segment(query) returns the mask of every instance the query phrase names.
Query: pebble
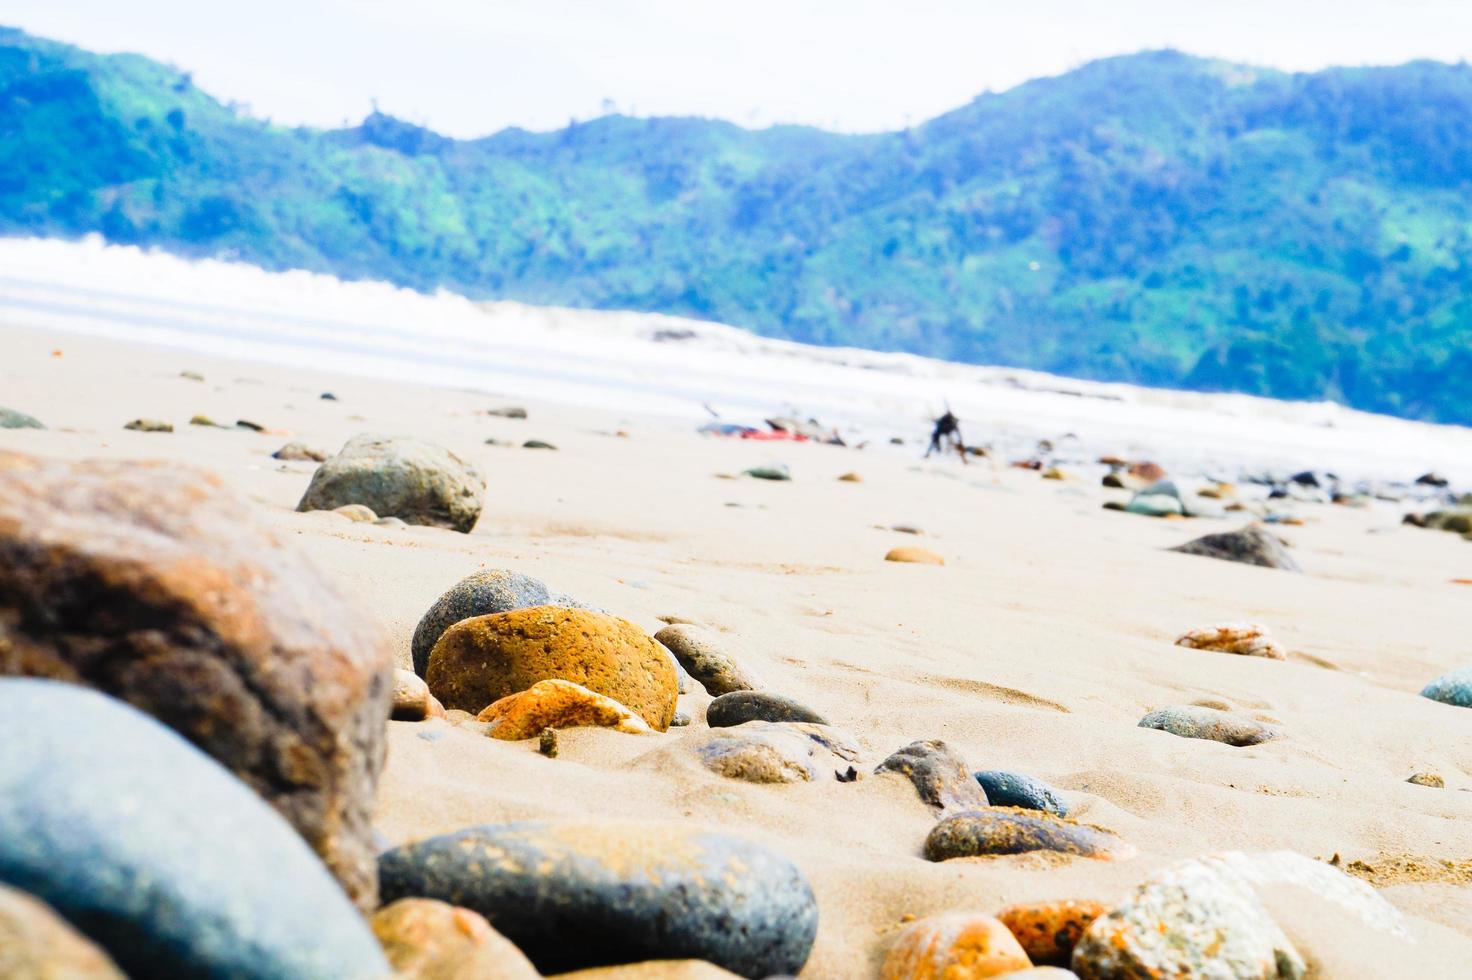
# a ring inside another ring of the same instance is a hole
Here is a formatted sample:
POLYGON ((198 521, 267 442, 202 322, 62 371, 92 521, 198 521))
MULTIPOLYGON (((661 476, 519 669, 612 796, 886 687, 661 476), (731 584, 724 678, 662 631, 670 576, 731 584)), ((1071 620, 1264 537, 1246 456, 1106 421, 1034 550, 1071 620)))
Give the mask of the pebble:
POLYGON ((179 377, 183 379, 198 382, 204 382, 205 378, 201 373, 190 370, 184 370, 180 372, 179 377))
POLYGON ((571 681, 628 707, 658 731, 666 731, 676 707, 677 681, 674 666, 664 649, 638 626, 616 617, 587 610, 542 606, 481 616, 459 622, 444 633, 432 649, 425 677, 433 694, 447 707, 477 712, 503 697, 528 689, 540 680, 558 679, 571 681))
POLYGON ((51 461, 0 451, 0 636, 0 646, 25 651, 21 658, 0 656, 0 670, 23 671, 89 685, 146 710, 221 762, 283 814, 328 863, 350 894, 367 908, 375 905, 369 817, 385 752, 385 723, 391 711, 393 656, 374 619, 349 600, 242 497, 226 489, 219 478, 190 467, 132 461, 51 461))
POLYGON ((499 417, 513 419, 526 419, 528 415, 526 408, 515 406, 509 406, 507 407, 497 408, 486 410, 486 415, 494 417, 499 417))
MULTIPOLYGON (((615 966, 603 967, 558 974, 554 980, 739 980, 736 974, 701 960, 658 960, 615 966)), ((790 977, 773 976, 766 980, 794 980, 790 977)))
POLYGON ((671 624, 659 630, 654 636, 674 657, 680 666, 713 697, 739 691, 752 690, 762 686, 760 679, 739 664, 729 646, 730 642, 714 631, 694 624, 671 624))
POLYGON ((1248 623, 1240 623, 1194 629, 1176 638, 1175 645, 1189 648, 1281 660, 1285 659, 1285 653, 1263 625, 1248 623))
POLYGON ((196 414, 190 418, 189 424, 194 426, 224 428, 207 416, 200 414, 196 414))
POLYGON ((0 429, 16 429, 23 428, 44 429, 45 427, 39 420, 25 413, 0 406, 0 429))
POLYGON ((408 670, 396 668, 393 673, 392 719, 404 721, 421 721, 427 719, 432 714, 431 703, 434 700, 426 683, 419 676, 408 670))
POLYGON ((1033 963, 1043 965, 1068 965, 1074 948, 1093 920, 1109 911, 1107 906, 1094 901, 1058 900, 1052 901, 1011 905, 999 912, 998 919, 1011 931, 1033 963))
POLYGON ((928 917, 912 923, 900 933, 891 946, 880 971, 880 980, 978 980, 995 977, 1030 968, 1031 962, 1021 945, 1004 924, 992 916, 963 912, 953 912, 928 917))
POLYGON ((379 519, 377 514, 369 508, 360 504, 347 504, 334 508, 332 512, 357 523, 374 523, 379 519))
POLYGON ((128 980, 106 954, 59 916, 43 902, 22 892, 0 885, 0 975, 11 980, 128 980))
POLYGON ((424 675, 431 650, 445 630, 463 620, 479 616, 535 606, 561 604, 553 602, 546 585, 535 578, 506 569, 490 569, 476 572, 462 579, 440 596, 418 622, 411 640, 411 657, 415 672, 424 675))
POLYGON ((581 824, 526 822, 475 827, 390 850, 379 859, 382 890, 387 901, 409 896, 433 898, 478 911, 546 973, 654 959, 701 959, 748 978, 800 972, 816 937, 818 910, 812 889, 800 871, 782 855, 740 838, 669 824, 635 825, 604 822, 581 824))
POLYGON ((501 698, 485 708, 477 717, 478 721, 488 723, 487 734, 496 739, 512 741, 533 738, 548 729, 579 727, 602 727, 633 734, 651 734, 652 730, 644 720, 613 699, 566 680, 550 679, 537 682, 527 689, 501 698))
POLYGON ((331 401, 336 401, 339 399, 334 393, 330 392, 324 392, 319 396, 320 400, 331 401))
POLYGON ((814 780, 818 770, 816 755, 820 750, 845 761, 858 759, 858 748, 848 734, 821 725, 751 721, 734 727, 713 729, 704 740, 694 745, 693 750, 706 768, 725 777, 755 783, 787 783, 814 780))
POLYGON ((235 427, 258 433, 267 431, 265 426, 250 420, 242 419, 236 419, 235 427))
POLYGON ((128 430, 155 433, 172 433, 174 429, 172 424, 160 420, 143 418, 138 418, 125 424, 124 428, 128 430))
POLYGON ((1140 977, 1219 977, 1246 980, 1297 980, 1307 974, 1305 961, 1261 899, 1290 889, 1295 905, 1324 904, 1323 912, 1343 921, 1344 929, 1379 933, 1382 938, 1405 938, 1402 915, 1364 883, 1351 878, 1331 866, 1290 852, 1251 854, 1228 852, 1180 861, 1147 878, 1126 902, 1094 920, 1075 949, 1071 966, 1082 980, 1111 980, 1140 977))
POLYGON ((758 479, 772 481, 788 481, 792 479, 789 468, 786 464, 778 463, 749 468, 743 471, 743 475, 758 479))
POLYGON ((549 758, 557 758, 559 754, 559 738, 556 728, 545 728, 539 734, 538 752, 549 758))
POLYGON ((874 774, 899 773, 909 778, 923 802, 942 811, 967 810, 988 806, 989 800, 962 760, 942 740, 915 741, 892 754, 876 767, 874 774))
POLYGON ((455 454, 437 445, 415 438, 366 434, 353 437, 338 454, 319 465, 297 509, 302 512, 317 509, 331 510, 345 504, 363 504, 381 516, 397 516, 410 524, 434 526, 469 533, 480 516, 486 491, 485 479, 455 454))
POLYGON ((1440 775, 1428 772, 1417 773, 1408 778, 1406 782, 1416 785, 1431 788, 1444 788, 1445 785, 1444 780, 1440 775))
POLYGON ((226 977, 259 980, 282 978, 382 978, 389 969, 362 918, 316 856, 280 815, 216 762, 151 717, 115 699, 75 684, 25 678, 0 679, 0 715, 6 722, 0 760, 0 878, 43 901, 104 949, 127 975, 137 977, 226 977))
POLYGON ((1242 714, 1199 705, 1176 705, 1150 712, 1138 723, 1138 727, 1161 730, 1185 738, 1211 740, 1238 747, 1254 745, 1279 737, 1281 733, 1275 728, 1242 714))
POLYGON ((691 724, 691 718, 689 714, 683 711, 677 710, 670 723, 671 727, 685 727, 691 724))
POLYGON ((824 717, 793 699, 778 694, 760 691, 735 691, 715 698, 706 708, 706 723, 711 727, 728 727, 755 720, 771 722, 804 722, 826 726, 828 722, 824 717))
POLYGON ((1125 507, 1126 512, 1145 516, 1160 517, 1184 514, 1184 508, 1178 495, 1154 494, 1142 492, 1136 494, 1125 507))
POLYGON ((1238 530, 1207 535, 1171 549, 1176 552, 1295 572, 1302 570, 1277 537, 1257 523, 1238 530))
POLYGON ((984 809, 961 812, 945 817, 931 830, 925 842, 925 857, 936 862, 959 858, 1016 854, 1044 851, 1094 858, 1113 859, 1133 856, 1134 849, 1106 830, 1055 816, 1045 811, 993 806, 984 809))
POLYGON ((546 441, 535 439, 530 439, 522 442, 522 448, 528 449, 557 450, 556 446, 546 441))
POLYGON ((1451 671, 1437 678, 1425 686, 1420 693, 1422 697, 1459 707, 1472 708, 1472 666, 1466 666, 1451 671))
POLYGON ((327 458, 327 454, 322 450, 310 447, 305 443, 298 441, 293 441, 283 446, 272 454, 273 458, 286 461, 321 462, 327 458))
POLYGON ((1151 461, 1138 461, 1129 465, 1127 471, 1129 475, 1148 483, 1155 483, 1166 479, 1168 475, 1167 471, 1159 465, 1151 461))
POLYGON ((527 958, 508 940, 495 931, 480 913, 433 899, 419 898, 402 898, 377 910, 368 922, 395 972, 395 980, 539 980, 540 975, 527 958))
POLYGON ((941 556, 930 550, 918 547, 907 546, 892 548, 885 556, 886 562, 913 563, 944 566, 945 562, 941 556))
POLYGON ((1057 816, 1067 817, 1068 807, 1054 789, 1042 781, 1031 776, 1011 771, 990 770, 974 772, 974 777, 985 793, 990 805, 1015 807, 1049 812, 1057 816))
POLYGON ((848 472, 841 475, 837 478, 840 482, 857 483, 862 482, 862 478, 857 472, 848 472))

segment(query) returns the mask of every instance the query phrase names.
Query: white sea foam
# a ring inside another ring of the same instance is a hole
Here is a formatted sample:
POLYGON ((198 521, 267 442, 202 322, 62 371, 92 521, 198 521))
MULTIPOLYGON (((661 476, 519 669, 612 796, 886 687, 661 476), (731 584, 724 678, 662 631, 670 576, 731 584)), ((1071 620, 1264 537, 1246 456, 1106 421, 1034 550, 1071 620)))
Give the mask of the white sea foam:
POLYGON ((516 303, 477 304, 454 294, 426 295, 376 282, 349 282, 299 271, 269 272, 241 263, 183 258, 90 240, 74 241, 0 238, 0 324, 79 333, 264 362, 497 392, 505 395, 704 420, 708 403, 726 419, 755 422, 775 413, 817 417, 854 437, 879 439, 899 430, 910 433, 947 403, 957 412, 971 441, 999 441, 1012 450, 1072 432, 1077 453, 1149 454, 1170 465, 1228 472, 1244 466, 1284 469, 1323 468, 1356 478, 1404 480, 1433 468, 1464 484, 1472 483, 1472 429, 1416 423, 1358 412, 1328 403, 1293 403, 1243 396, 1201 394, 1072 380, 1030 371, 956 364, 916 356, 804 345, 762 338, 730 326, 658 315, 532 307, 516 303))

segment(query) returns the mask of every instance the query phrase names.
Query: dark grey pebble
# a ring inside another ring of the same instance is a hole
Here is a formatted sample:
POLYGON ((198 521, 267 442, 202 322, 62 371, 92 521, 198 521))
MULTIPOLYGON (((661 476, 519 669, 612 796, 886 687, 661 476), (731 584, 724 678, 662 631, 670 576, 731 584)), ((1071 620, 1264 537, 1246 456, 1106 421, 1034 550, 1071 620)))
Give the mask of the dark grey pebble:
POLYGON ((792 699, 782 695, 760 691, 736 691, 718 696, 706 708, 706 722, 711 727, 729 727, 755 720, 771 722, 804 722, 823 725, 830 724, 823 716, 792 699))
POLYGON ((411 896, 434 898, 478 911, 547 974, 656 959, 702 959, 750 979, 801 971, 816 936, 818 910, 809 882, 786 858, 759 845, 730 836, 667 825, 522 823, 478 826, 398 848, 380 857, 380 881, 384 903, 411 896))
POLYGON ((557 450, 556 446, 546 441, 534 439, 524 441, 521 448, 532 449, 557 450))
POLYGON ((943 810, 968 810, 986 806, 990 803, 985 793, 959 757, 942 740, 915 741, 892 754, 876 767, 875 774, 894 772, 908 776, 923 802, 943 810))
POLYGON ((1295 572, 1301 571, 1296 561, 1276 536, 1257 523, 1239 530, 1207 535, 1171 549, 1176 552, 1295 572))
POLYGON ((196 977, 271 980, 306 978, 382 978, 390 969, 360 914, 297 832, 244 784, 173 731, 126 704, 80 686, 46 680, 0 679, 0 715, 6 726, 0 756, 0 880, 40 898, 100 946, 132 977, 196 977))
POLYGON ((991 805, 1017 807, 1025 809, 1044 811, 1062 817, 1067 817, 1068 807, 1054 789, 1042 781, 1028 775, 1009 771, 990 770, 977 772, 973 775, 984 791, 991 805))
POLYGON ((441 596, 423 616, 417 625, 411 641, 411 654, 414 671, 423 677, 431 651, 440 637, 448 628, 465 619, 540 605, 554 604, 546 586, 539 580, 520 573, 504 569, 493 569, 478 572, 464 578, 441 596))

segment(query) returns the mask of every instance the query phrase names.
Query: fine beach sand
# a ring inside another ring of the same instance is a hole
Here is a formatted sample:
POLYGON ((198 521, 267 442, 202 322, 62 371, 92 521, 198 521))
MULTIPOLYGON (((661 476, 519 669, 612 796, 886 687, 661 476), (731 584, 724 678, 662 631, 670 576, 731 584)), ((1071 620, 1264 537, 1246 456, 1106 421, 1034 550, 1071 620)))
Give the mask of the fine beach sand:
MULTIPOLYGON (((60 457, 165 458, 218 471, 380 622, 407 667, 410 635, 420 615, 449 585, 478 568, 512 568, 654 631, 668 615, 722 629, 768 686, 812 706, 864 746, 867 768, 913 739, 942 738, 974 767, 1024 770, 1064 790, 1076 818, 1114 830, 1140 852, 1119 862, 1014 858, 930 864, 919 855, 934 818, 906 781, 893 776, 769 786, 726 780, 700 767, 685 743, 703 733, 704 693, 680 697, 693 725, 653 737, 584 729, 563 731, 559 759, 440 722, 392 724, 375 825, 394 844, 482 823, 532 818, 685 822, 756 839, 794 859, 819 897, 821 929, 803 978, 873 977, 904 916, 1055 898, 1118 900, 1147 873, 1173 860, 1215 850, 1285 850, 1368 865, 1359 871, 1410 916, 1414 945, 1376 946, 1355 921, 1307 911, 1291 931, 1326 976, 1458 976, 1472 957, 1472 713, 1416 696, 1430 678, 1472 661, 1468 630, 1472 545, 1453 535, 1400 526, 1401 507, 1300 506, 1305 525, 1282 529, 1305 573, 1298 575, 1171 553, 1166 548, 1240 522, 1154 520, 1100 509, 1121 495, 1090 480, 1049 481, 994 461, 919 460, 925 431, 896 429, 910 444, 857 449, 700 438, 688 421, 518 399, 529 420, 486 417, 504 399, 488 394, 290 369, 64 334, 0 329, 0 404, 40 417, 48 430, 0 430, 0 448, 60 457), (485 510, 473 534, 356 524, 336 515, 293 512, 314 467, 270 458, 289 437, 332 452, 357 432, 413 433, 470 459, 490 481, 485 510), (1219 702, 1282 727, 1285 738, 1239 749, 1135 727, 1148 710, 1197 701, 1219 702), (1175 647, 1172 639, 1189 628, 1242 619, 1265 623, 1289 652, 1286 663, 1175 647), (916 543, 942 554, 945 567, 885 563, 886 550, 916 543), (791 483, 718 478, 770 460, 791 466, 791 483), (189 426, 197 412, 226 424, 246 418, 274 430, 270 435, 189 426), (124 432, 122 424, 140 415, 173 422, 174 434, 124 432), (556 453, 485 445, 486 438, 552 441, 556 453), (1445 790, 1406 784, 1407 776, 1429 770, 1445 777, 1445 790), (898 523, 922 527, 922 538, 883 529, 898 523)), ((968 422, 967 437, 985 442, 984 425, 968 422)))

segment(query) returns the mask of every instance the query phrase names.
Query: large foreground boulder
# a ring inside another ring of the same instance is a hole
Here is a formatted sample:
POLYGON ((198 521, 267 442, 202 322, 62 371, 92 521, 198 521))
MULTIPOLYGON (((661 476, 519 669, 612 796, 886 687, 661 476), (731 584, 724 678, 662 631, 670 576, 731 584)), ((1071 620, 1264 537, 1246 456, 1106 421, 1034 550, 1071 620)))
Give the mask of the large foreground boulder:
POLYGON ((295 551, 253 519, 251 506, 206 472, 163 464, 113 461, 56 462, 0 452, 0 674, 48 677, 93 686, 132 704, 180 732, 275 806, 323 858, 355 900, 373 906, 375 878, 369 817, 384 750, 384 728, 390 711, 392 654, 377 629, 295 551))
POLYGON ((1261 525, 1251 524, 1239 530, 1207 535, 1171 549, 1176 552, 1265 567, 1297 572, 1302 570, 1278 538, 1261 525))
POLYGON ((212 760, 153 719, 113 699, 75 685, 32 679, 0 678, 0 716, 7 726, 0 750, 0 881, 40 898, 105 951, 130 977, 236 977, 242 980, 305 980, 309 978, 382 978, 389 967, 362 918, 313 853, 280 815, 212 760))
POLYGON ((297 509, 301 511, 332 510, 347 504, 362 504, 381 517, 396 517, 410 524, 436 526, 467 533, 474 527, 482 509, 486 486, 485 479, 453 452, 417 438, 366 434, 353 437, 338 454, 318 467, 297 509))
POLYGON ((494 701, 528 689, 542 680, 567 680, 605 696, 634 711, 659 732, 667 730, 675 712, 678 682, 674 662, 663 648, 638 626, 616 617, 587 610, 542 606, 467 619, 445 631, 431 653, 425 677, 432 692, 448 708, 478 713, 494 701))
POLYGON ((386 900, 414 897, 434 898, 481 913, 545 973, 653 959, 702 959, 748 978, 797 973, 806 961, 816 934, 818 912, 813 893, 803 874, 782 855, 738 838, 669 825, 521 823, 475 827, 390 850, 381 857, 381 890, 386 900))

